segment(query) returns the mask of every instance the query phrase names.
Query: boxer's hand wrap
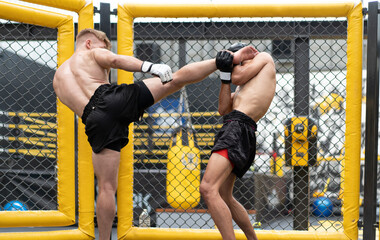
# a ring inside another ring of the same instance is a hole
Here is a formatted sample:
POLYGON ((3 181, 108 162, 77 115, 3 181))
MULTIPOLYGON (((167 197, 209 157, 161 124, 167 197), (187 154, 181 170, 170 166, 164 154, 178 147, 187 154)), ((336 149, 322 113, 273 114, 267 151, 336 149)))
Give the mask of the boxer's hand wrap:
POLYGON ((233 68, 233 55, 229 52, 224 50, 217 52, 216 61, 216 66, 220 71, 220 78, 223 84, 230 84, 231 82, 231 75, 233 68))
POLYGON ((162 83, 164 84, 169 82, 172 81, 172 71, 170 67, 168 65, 164 64, 154 64, 150 62, 146 61, 144 61, 141 68, 141 71, 145 73, 149 72, 150 74, 158 76, 161 80, 162 83))

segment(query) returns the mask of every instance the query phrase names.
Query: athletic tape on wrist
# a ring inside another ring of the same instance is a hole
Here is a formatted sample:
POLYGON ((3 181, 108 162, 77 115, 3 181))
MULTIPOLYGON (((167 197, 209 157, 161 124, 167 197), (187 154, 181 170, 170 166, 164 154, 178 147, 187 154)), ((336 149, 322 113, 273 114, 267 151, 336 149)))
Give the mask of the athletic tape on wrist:
POLYGON ((223 80, 231 80, 231 72, 220 72, 220 79, 223 80))
POLYGON ((153 65, 153 63, 146 61, 144 61, 141 67, 141 71, 145 73, 150 71, 153 65))

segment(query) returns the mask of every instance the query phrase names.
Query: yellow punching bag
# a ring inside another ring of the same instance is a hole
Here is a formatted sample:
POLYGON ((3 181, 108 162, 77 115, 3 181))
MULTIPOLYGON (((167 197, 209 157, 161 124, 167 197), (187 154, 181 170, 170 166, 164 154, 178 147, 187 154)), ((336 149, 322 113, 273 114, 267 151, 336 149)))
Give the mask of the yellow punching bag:
POLYGON ((166 187, 167 202, 174 208, 186 210, 187 209, 196 207, 200 201, 200 194, 199 190, 200 182, 200 150, 195 145, 194 133, 190 128, 178 127, 174 133, 172 139, 171 146, 168 153, 166 187))

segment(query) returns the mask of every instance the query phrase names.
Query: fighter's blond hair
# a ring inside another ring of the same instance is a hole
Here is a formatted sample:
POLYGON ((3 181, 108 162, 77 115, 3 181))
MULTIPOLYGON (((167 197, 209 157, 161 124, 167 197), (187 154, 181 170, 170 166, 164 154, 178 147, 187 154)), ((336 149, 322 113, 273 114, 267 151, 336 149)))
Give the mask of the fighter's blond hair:
POLYGON ((81 41, 83 37, 84 36, 88 34, 92 34, 93 35, 98 39, 106 44, 106 47, 109 51, 111 48, 111 43, 110 41, 104 32, 97 30, 89 28, 88 28, 81 30, 76 37, 77 41, 81 41))

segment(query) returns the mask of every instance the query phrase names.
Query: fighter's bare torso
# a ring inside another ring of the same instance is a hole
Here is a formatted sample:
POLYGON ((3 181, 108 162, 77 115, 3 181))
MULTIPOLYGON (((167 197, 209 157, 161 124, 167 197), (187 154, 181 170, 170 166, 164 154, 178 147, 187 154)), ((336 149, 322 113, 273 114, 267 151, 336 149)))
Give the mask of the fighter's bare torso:
POLYGON ((99 49, 93 49, 89 51, 80 51, 73 54, 70 59, 63 63, 56 72, 53 82, 54 89, 59 99, 81 118, 84 108, 95 91, 100 85, 109 83, 108 77, 109 75, 109 70, 103 68, 95 61, 94 54, 95 51, 103 51, 99 49))
MULTIPOLYGON (((272 67, 264 66, 264 68, 254 77, 243 85, 239 85, 236 90, 233 96, 233 102, 232 108, 239 111, 243 112, 252 118, 256 122, 265 115, 271 103, 275 93, 276 83, 275 73, 272 67)), ((248 64, 253 60, 248 60, 243 64, 248 64)))

